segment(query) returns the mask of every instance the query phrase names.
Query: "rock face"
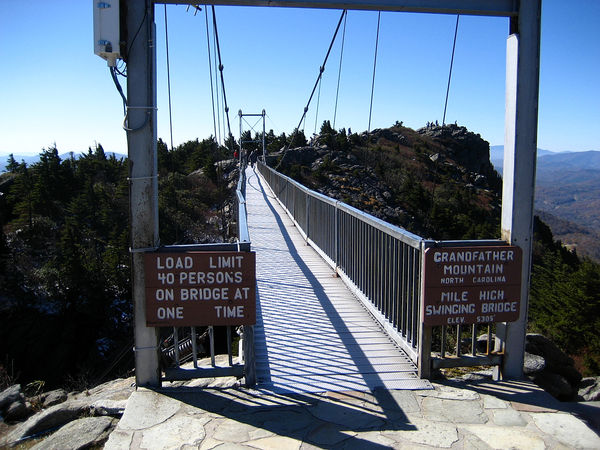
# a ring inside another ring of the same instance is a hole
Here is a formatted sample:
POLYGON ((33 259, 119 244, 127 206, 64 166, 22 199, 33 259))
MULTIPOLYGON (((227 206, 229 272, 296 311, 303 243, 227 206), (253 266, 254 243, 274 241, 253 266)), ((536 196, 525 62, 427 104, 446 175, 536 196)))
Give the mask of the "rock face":
POLYGON ((472 172, 482 174, 487 176, 494 170, 489 158, 489 143, 482 139, 480 135, 469 131, 464 127, 451 124, 452 125, 438 126, 432 125, 416 130, 421 134, 436 138, 441 144, 445 145, 449 155, 457 162, 472 172))
POLYGON ((589 377, 582 379, 579 385, 578 395, 578 399, 582 401, 600 401, 600 377, 589 377))
MULTIPOLYGON (((115 424, 114 418, 121 416, 125 408, 126 402, 133 390, 134 382, 133 378, 113 380, 81 393, 68 395, 63 391, 55 391, 42 395, 42 401, 55 404, 36 413, 23 422, 11 427, 5 436, 0 437, 0 447, 8 446, 18 442, 29 436, 58 429, 55 433, 40 443, 50 440, 48 445, 44 445, 38 448, 83 448, 101 444, 115 424), (87 434, 86 439, 91 438, 88 444, 82 442, 83 434, 87 434), (87 420, 81 421, 83 417, 101 420, 87 420), (70 435, 71 441, 65 441, 70 435), (58 433, 56 440, 51 440, 58 433)), ((2 404, 8 404, 9 399, 18 399, 10 405, 18 403, 20 397, 25 402, 24 397, 20 390, 20 386, 16 385, 1 394, 2 404)))
POLYGON ((582 378, 581 374, 575 369, 573 360, 561 351, 557 346, 544 336, 537 334, 528 334, 526 338, 524 372, 530 379, 559 400, 568 401, 573 400, 577 397, 579 383, 582 378))
POLYGON ((62 427, 48 438, 32 447, 32 450, 42 450, 81 449, 88 448, 105 443, 111 430, 116 424, 117 420, 111 417, 87 417, 70 422, 62 427))
POLYGON ((30 413, 30 407, 27 403, 25 397, 21 391, 21 387, 18 383, 4 390, 0 395, 0 414, 5 421, 9 422, 26 418, 30 413))

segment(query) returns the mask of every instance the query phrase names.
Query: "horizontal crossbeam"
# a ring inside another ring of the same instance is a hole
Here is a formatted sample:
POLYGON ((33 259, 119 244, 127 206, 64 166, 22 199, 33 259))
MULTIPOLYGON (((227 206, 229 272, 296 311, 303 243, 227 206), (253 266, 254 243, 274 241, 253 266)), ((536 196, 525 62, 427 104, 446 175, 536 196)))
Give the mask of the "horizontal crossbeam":
POLYGON ((407 12, 472 15, 495 16, 516 17, 518 13, 518 1, 514 0, 335 0, 331 1, 321 0, 211 0, 204 2, 197 2, 181 0, 154 0, 154 4, 193 4, 198 5, 205 4, 239 6, 263 6, 334 9, 393 11, 407 12))

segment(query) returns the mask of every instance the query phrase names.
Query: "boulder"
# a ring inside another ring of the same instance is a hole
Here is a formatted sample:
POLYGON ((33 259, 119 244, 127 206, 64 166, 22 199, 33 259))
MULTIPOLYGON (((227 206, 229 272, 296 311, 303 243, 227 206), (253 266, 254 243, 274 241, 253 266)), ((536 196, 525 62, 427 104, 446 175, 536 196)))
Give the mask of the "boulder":
POLYGON ((578 395, 579 400, 584 401, 600 401, 600 377, 590 377, 586 378, 583 378, 579 384, 578 395))
POLYGON ((4 442, 0 441, 0 446, 7 443, 18 442, 24 438, 41 432, 45 432, 61 426, 80 417, 82 415, 89 412, 89 403, 80 400, 78 401, 68 401, 51 407, 32 416, 24 422, 19 424, 9 433, 5 437, 4 442))
POLYGON ((67 400, 68 395, 66 391, 62 389, 58 389, 48 392, 43 395, 43 408, 47 408, 63 402, 67 400))
POLYGON ((573 366, 573 360, 560 350, 556 345, 543 335, 529 333, 526 337, 526 346, 525 348, 528 353, 540 356, 542 356, 546 361, 547 368, 551 370, 566 366, 573 366))
POLYGON ((0 413, 6 410, 13 403, 23 397, 21 390, 21 384, 16 384, 9 387, 0 393, 0 413))
POLYGON ((581 379, 581 374, 574 368, 574 361, 545 336, 538 334, 527 334, 526 339, 524 369, 524 373, 533 381, 556 398, 563 401, 573 400, 577 395, 578 386, 581 379))
POLYGON ((570 401, 575 397, 577 390, 567 379, 557 373, 545 370, 530 376, 531 380, 554 397, 562 401, 570 401))
POLYGON ((9 422, 21 420, 27 417, 31 412, 31 406, 26 401, 25 397, 21 391, 21 386, 18 383, 4 390, 0 395, 0 415, 2 416, 3 420, 9 422))
POLYGON ((16 401, 12 403, 9 407, 3 414, 4 420, 8 422, 12 422, 22 420, 28 417, 31 413, 31 406, 24 398, 16 401))
POLYGON ((545 359, 541 356, 525 352, 524 359, 524 365, 523 370, 526 375, 533 375, 542 371, 546 368, 546 363, 545 359))
POLYGON ((108 438, 110 432, 116 424, 116 419, 109 417, 86 417, 71 422, 65 425, 47 438, 32 447, 32 450, 42 450, 83 449, 102 445, 108 438))

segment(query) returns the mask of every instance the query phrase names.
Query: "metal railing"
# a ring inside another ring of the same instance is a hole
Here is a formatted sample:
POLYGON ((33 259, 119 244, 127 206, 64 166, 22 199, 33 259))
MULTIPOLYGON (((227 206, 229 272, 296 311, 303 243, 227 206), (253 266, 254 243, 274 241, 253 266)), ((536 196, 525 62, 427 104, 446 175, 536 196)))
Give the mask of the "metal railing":
MULTIPOLYGON (((161 343, 162 364, 165 374, 162 380, 167 381, 190 380, 188 379, 227 376, 245 377, 246 385, 251 386, 255 384, 254 334, 253 326, 245 326, 238 328, 241 344, 238 348, 238 359, 234 362, 232 331, 232 326, 226 326, 228 356, 226 365, 217 364, 215 352, 215 331, 213 326, 205 327, 173 328, 173 333, 161 343), (200 366, 198 362, 198 353, 207 353, 208 349, 210 356, 210 366, 200 366), (182 364, 193 361, 192 368, 181 368, 182 364), (198 328, 205 330, 199 335, 198 328)), ((248 227, 245 194, 246 178, 245 169, 241 168, 236 190, 237 243, 219 243, 163 246, 157 251, 166 252, 189 251, 251 251, 251 245, 248 227)))
POLYGON ((425 241, 418 236, 374 217, 348 205, 311 190, 259 162, 259 170, 271 189, 292 217, 302 235, 342 278, 391 337, 409 356, 416 364, 419 359, 421 278, 422 250, 425 241))
POLYGON ((424 239, 399 227, 390 224, 344 203, 311 190, 260 162, 258 166, 260 172, 305 239, 339 275, 389 335, 417 366, 421 378, 429 378, 431 369, 489 364, 496 365, 501 364, 501 355, 493 352, 491 346, 491 328, 487 324, 488 343, 485 351, 479 351, 476 340, 477 326, 457 326, 457 339, 447 339, 448 327, 430 327, 425 327, 421 321, 424 257, 426 248, 438 245, 452 246, 461 245, 502 245, 504 241, 494 240, 460 241, 436 241, 424 239), (470 333, 470 352, 464 351, 465 341, 464 335, 470 333), (457 351, 453 354, 447 350, 450 342, 457 351), (433 337, 440 339, 433 346, 436 351, 432 353, 433 337))

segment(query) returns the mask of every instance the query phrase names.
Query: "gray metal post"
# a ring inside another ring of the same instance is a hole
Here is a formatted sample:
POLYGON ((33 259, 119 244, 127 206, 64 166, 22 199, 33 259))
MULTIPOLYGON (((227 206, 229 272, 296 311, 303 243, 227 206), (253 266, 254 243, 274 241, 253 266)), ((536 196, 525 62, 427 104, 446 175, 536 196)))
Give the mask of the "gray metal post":
POLYGON ((421 244, 420 260, 419 269, 421 274, 419 278, 420 285, 419 316, 418 349, 417 347, 418 357, 417 366, 419 379, 430 379, 432 375, 431 364, 432 330, 432 326, 425 326, 422 314, 422 310, 425 299, 424 298, 425 289, 424 286, 425 281, 424 277, 425 261, 425 250, 432 245, 431 241, 423 241, 421 244))
POLYGON ((132 247, 132 274, 134 310, 134 321, 136 380, 138 386, 160 387, 159 354, 158 344, 159 340, 158 329, 146 327, 145 283, 143 250, 158 246, 158 216, 156 154, 156 94, 154 9, 152 2, 142 0, 128 1, 127 15, 128 41, 127 69, 128 73, 127 84, 128 106, 126 123, 129 129, 127 133, 130 174, 130 227, 132 247), (138 30, 137 36, 131 30, 138 30))
POLYGON ((520 315, 518 321, 498 326, 497 335, 504 343, 505 354, 501 371, 504 378, 521 378, 523 374, 523 364, 528 305, 533 228, 533 212, 536 163, 539 77, 541 0, 520 1, 518 21, 511 19, 511 33, 507 41, 506 84, 506 103, 503 184, 502 219, 502 238, 511 244, 521 247, 523 251, 522 281, 520 315))
POLYGON ((266 113, 265 109, 262 110, 263 128, 262 142, 263 152, 263 162, 266 162, 266 151, 265 132, 265 117, 266 113))

